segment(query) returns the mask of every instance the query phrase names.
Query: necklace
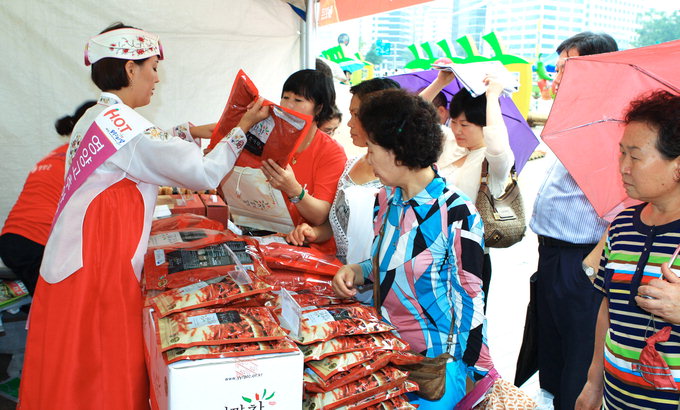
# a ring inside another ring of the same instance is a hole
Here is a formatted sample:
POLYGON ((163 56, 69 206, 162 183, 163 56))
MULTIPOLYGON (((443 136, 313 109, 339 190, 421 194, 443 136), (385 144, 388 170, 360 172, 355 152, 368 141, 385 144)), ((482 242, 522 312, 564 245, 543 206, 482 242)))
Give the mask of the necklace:
POLYGON ((293 164, 293 165, 297 163, 297 156, 303 152, 304 152, 304 150, 308 148, 311 143, 313 139, 313 136, 312 138, 302 144, 301 148, 297 151, 294 154, 291 160, 291 164, 293 164))

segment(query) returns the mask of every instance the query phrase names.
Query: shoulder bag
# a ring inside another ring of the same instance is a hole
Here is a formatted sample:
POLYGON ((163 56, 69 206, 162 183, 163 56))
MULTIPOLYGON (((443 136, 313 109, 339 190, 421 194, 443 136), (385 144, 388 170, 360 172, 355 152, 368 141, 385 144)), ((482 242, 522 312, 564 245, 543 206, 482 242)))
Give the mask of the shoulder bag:
POLYGON ((514 166, 511 172, 511 183, 500 198, 494 198, 487 185, 488 175, 488 161, 484 159, 482 166, 480 186, 475 205, 484 222, 484 238, 486 247, 497 248, 505 248, 513 245, 522 239, 526 231, 525 212, 514 166))

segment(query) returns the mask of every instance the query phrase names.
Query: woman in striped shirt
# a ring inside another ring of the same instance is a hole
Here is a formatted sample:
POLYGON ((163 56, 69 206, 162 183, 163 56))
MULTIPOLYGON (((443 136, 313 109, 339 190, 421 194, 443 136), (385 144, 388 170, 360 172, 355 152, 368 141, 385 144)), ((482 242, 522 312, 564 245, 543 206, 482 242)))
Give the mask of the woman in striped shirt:
MULTIPOLYGON (((626 127, 620 143, 620 170, 627 195, 644 202, 620 213, 610 227, 595 287, 605 295, 598 314, 594 354, 587 381, 576 403, 576 409, 599 409, 604 401, 604 408, 623 408, 678 409, 680 395, 680 326, 660 309, 668 283, 661 285, 662 266, 670 263, 679 268, 680 260, 673 263, 672 256, 680 243, 680 96, 666 91, 657 91, 632 102, 625 119, 626 127), (648 352, 653 348, 659 353, 658 362, 649 367, 650 361, 640 358, 644 348, 648 352), (653 341, 647 340, 655 334, 653 341)), ((665 265, 666 276, 677 282, 671 271, 665 265)))

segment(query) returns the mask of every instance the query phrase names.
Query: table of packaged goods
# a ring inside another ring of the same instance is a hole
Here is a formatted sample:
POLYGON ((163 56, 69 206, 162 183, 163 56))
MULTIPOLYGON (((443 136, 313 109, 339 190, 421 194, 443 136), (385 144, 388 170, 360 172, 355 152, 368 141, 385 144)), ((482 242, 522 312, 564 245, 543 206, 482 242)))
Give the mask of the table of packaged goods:
POLYGON ((415 362, 420 358, 409 351, 409 345, 392 333, 393 327, 379 319, 373 307, 360 304, 355 300, 336 298, 331 287, 332 276, 342 264, 332 255, 325 255, 314 248, 293 246, 286 243, 282 236, 248 237, 224 227, 223 223, 198 214, 175 213, 153 220, 142 282, 146 302, 143 314, 147 359, 151 388, 151 402, 154 409, 284 410, 379 409, 414 409, 403 395, 418 388, 398 366, 415 362))

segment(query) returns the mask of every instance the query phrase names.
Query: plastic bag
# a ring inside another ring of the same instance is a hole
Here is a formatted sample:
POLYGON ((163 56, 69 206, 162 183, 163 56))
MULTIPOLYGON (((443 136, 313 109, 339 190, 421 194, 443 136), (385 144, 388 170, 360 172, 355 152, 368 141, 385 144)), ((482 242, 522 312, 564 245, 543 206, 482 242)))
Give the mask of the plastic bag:
POLYGON ((157 231, 150 235, 147 249, 168 248, 187 248, 197 246, 201 244, 218 243, 234 239, 234 235, 226 232, 209 229, 192 227, 193 228, 185 228, 169 231, 157 231))
POLYGON ((177 214, 164 218, 153 220, 151 226, 151 235, 158 232, 165 231, 171 231, 188 228, 201 228, 219 231, 224 231, 225 228, 223 224, 219 222, 200 215, 186 213, 181 214, 177 214))
POLYGON ((421 358, 402 352, 377 352, 363 351, 361 352, 345 353, 341 355, 333 356, 328 357, 319 361, 311 361, 307 363, 308 371, 311 381, 304 385, 307 390, 316 392, 332 390, 353 381, 366 376, 384 367, 389 363, 396 365, 402 364, 409 359, 413 363, 421 360, 421 358))
POLYGON ((417 386, 414 382, 407 381, 403 386, 397 387, 386 392, 380 393, 374 396, 363 399, 354 405, 350 405, 340 408, 340 410, 350 409, 355 410, 364 408, 368 410, 414 410, 418 408, 409 402, 404 394, 410 392, 417 390, 417 386))
POLYGON ((300 247, 288 244, 274 243, 257 245, 264 256, 265 262, 270 268, 293 270, 320 275, 333 276, 343 264, 333 255, 328 255, 314 248, 300 247))
POLYGON ((195 241, 188 247, 184 244, 173 247, 155 248, 150 248, 145 255, 144 268, 144 283, 145 289, 164 290, 170 288, 176 288, 224 275, 238 267, 240 263, 245 269, 256 270, 253 258, 247 250, 247 242, 243 240, 226 240, 222 238, 203 238, 195 241), (233 258, 232 253, 236 255, 237 261, 233 258), (224 249, 228 247, 233 252, 224 249))
POLYGON ((390 332, 383 333, 379 333, 364 335, 345 336, 334 338, 329 340, 301 346, 300 348, 305 356, 304 361, 319 360, 332 355, 363 350, 380 351, 409 351, 410 345, 390 332))
MULTIPOLYGON (((378 403, 379 404, 372 404, 365 408, 368 410, 414 410, 418 408, 410 403, 409 403, 405 395, 400 395, 378 403)), ((407 392, 414 391, 412 390, 407 390, 407 392)), ((411 383, 410 381, 405 384, 411 383)))
POLYGON ((286 337, 285 333, 267 308, 207 308, 178 313, 158 319, 157 328, 162 352, 174 348, 186 348, 199 345, 214 345, 234 343, 247 343, 261 341, 277 340, 286 337))
POLYGON ((302 313, 299 338, 295 341, 304 345, 327 340, 342 336, 377 333, 391 331, 394 327, 380 320, 376 314, 375 309, 372 307, 357 304, 353 305, 341 305, 333 307, 312 309, 307 310, 302 313))
POLYGON ((167 291, 156 296, 150 301, 160 318, 173 313, 216 305, 226 305, 237 300, 272 290, 272 286, 263 281, 254 273, 240 270, 233 270, 226 275, 167 291))
MULTIPOLYGON (((247 140, 246 146, 237 160, 236 165, 246 167, 259 168, 263 160, 271 158, 284 168, 288 164, 302 140, 307 134, 312 123, 312 117, 302 114, 265 100, 263 105, 271 107, 269 117, 253 126, 250 131, 246 134, 247 140)), ((229 133, 238 123, 245 112, 249 104, 258 98, 260 92, 243 70, 239 70, 233 83, 228 101, 222 114, 212 134, 209 149, 211 149, 229 133)))
POLYGON ((194 346, 187 348, 183 348, 171 349, 163 353, 163 357, 168 364, 181 360, 193 360, 231 357, 250 356, 264 354, 289 352, 298 351, 297 345, 289 339, 282 339, 281 340, 245 343, 238 343, 221 345, 201 346, 194 346))
POLYGON ((387 366, 364 378, 355 381, 328 392, 311 394, 306 394, 303 399, 303 410, 331 410, 346 405, 353 404, 353 408, 357 408, 357 402, 365 398, 373 396, 379 393, 384 392, 405 384, 407 378, 407 374, 391 366, 387 366))

